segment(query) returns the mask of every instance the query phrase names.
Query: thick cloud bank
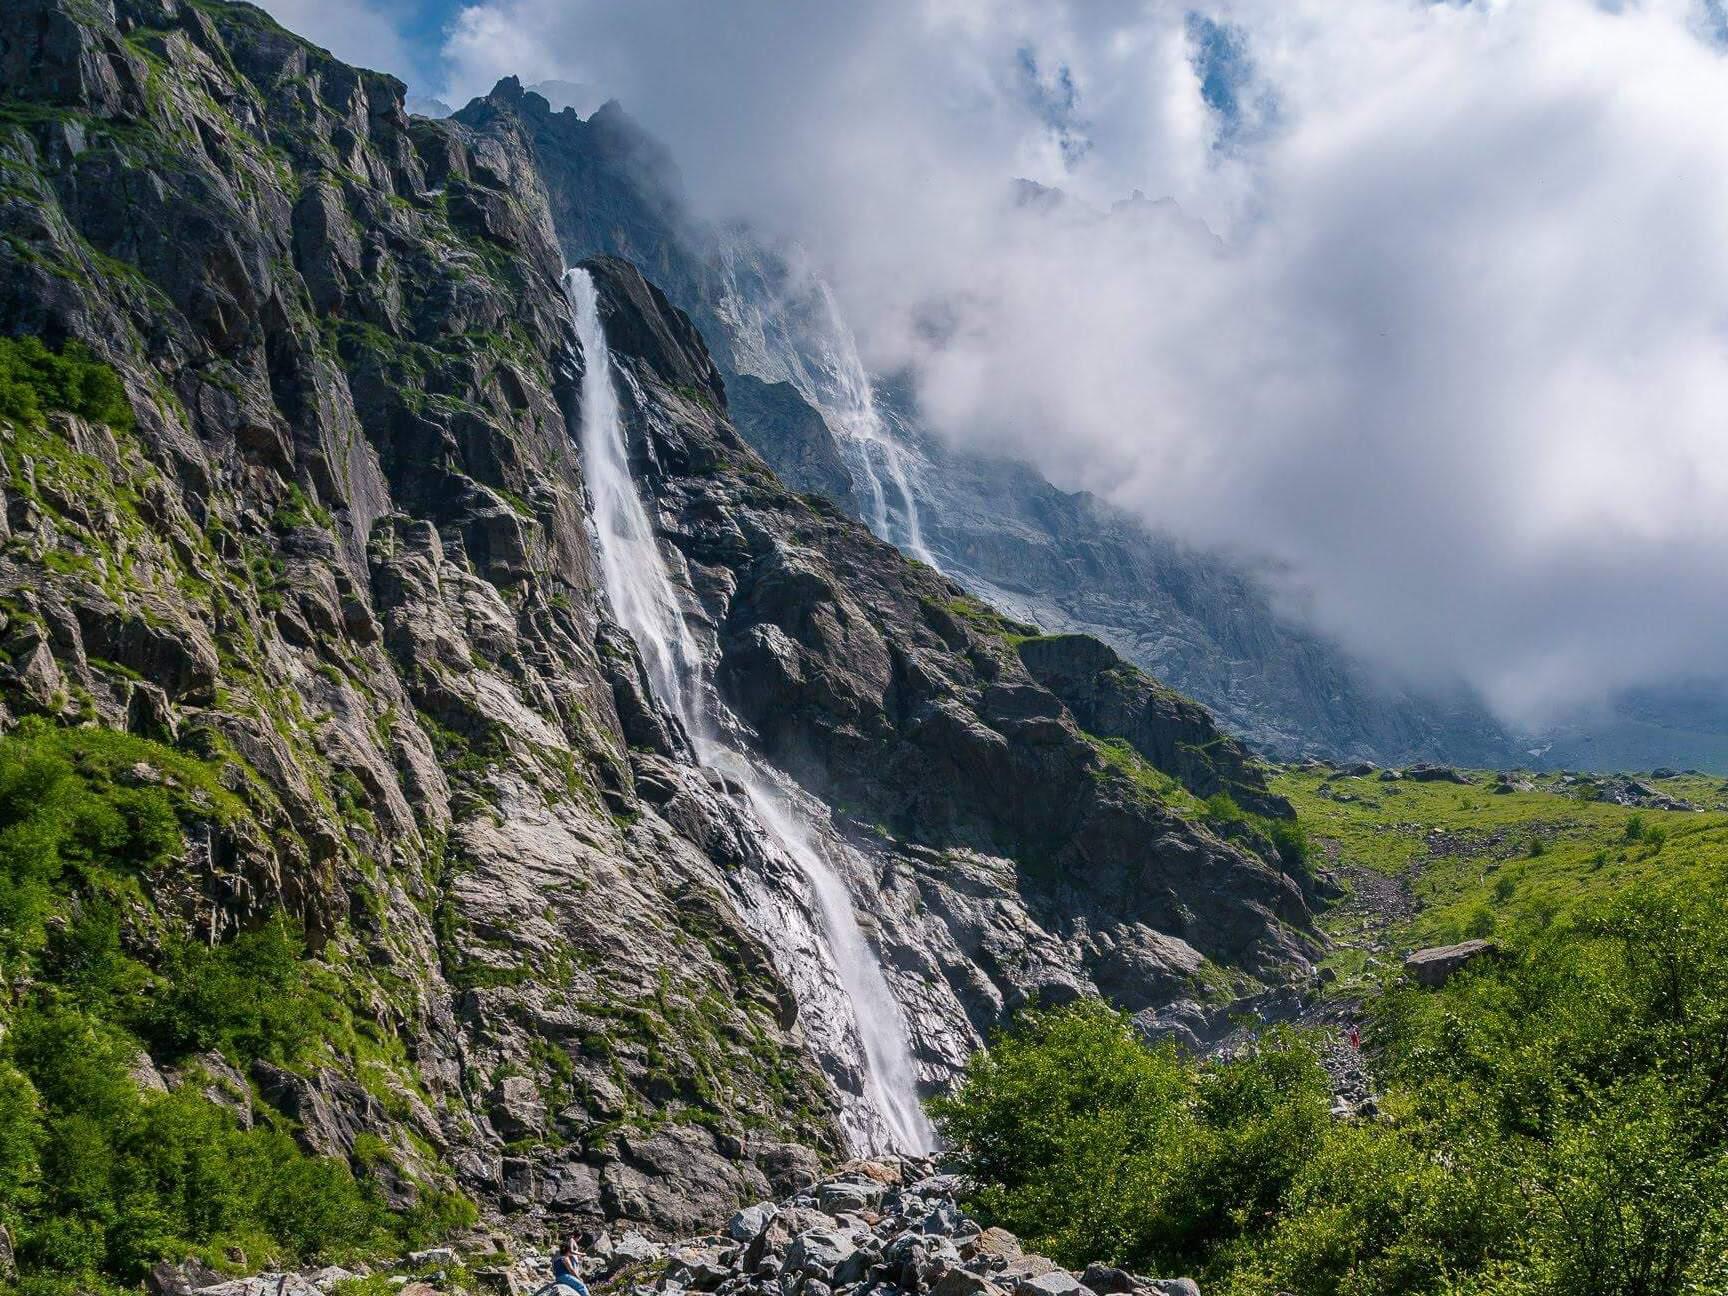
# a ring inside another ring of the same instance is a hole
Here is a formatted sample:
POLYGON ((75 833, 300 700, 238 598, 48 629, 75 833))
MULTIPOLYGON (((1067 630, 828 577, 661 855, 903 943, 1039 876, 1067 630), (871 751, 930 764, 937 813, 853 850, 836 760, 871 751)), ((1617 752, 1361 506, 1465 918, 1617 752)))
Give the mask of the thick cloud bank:
POLYGON ((1511 717, 1530 721, 1627 685, 1728 672, 1728 77, 1709 7, 1662 1, 1518 0, 1477 5, 1390 0, 1248 0, 1221 8, 941 0, 849 6, 491 0, 460 13, 445 48, 455 97, 487 89, 497 74, 569 78, 613 93, 675 149, 699 207, 799 238, 826 268, 876 367, 910 369, 931 424, 947 437, 1025 457, 1063 487, 1089 489, 1195 540, 1270 556, 1288 572, 1290 597, 1348 646, 1417 678, 1469 680, 1511 717))

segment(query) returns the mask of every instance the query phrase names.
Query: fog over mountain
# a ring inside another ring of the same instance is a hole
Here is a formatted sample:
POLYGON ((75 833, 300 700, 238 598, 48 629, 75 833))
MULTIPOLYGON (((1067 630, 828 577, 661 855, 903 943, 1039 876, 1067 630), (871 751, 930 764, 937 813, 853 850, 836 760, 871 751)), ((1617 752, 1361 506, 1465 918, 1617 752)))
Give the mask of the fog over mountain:
POLYGON ((1191 540, 1273 561, 1288 604, 1358 653, 1417 683, 1468 682, 1512 722, 1540 725, 1626 689, 1717 676, 1728 642, 1728 462, 1719 449, 1728 271, 1728 140, 1705 127, 1728 108, 1716 10, 1675 0, 1613 6, 1563 0, 1478 5, 1248 1, 1196 11, 1174 5, 906 4, 838 9, 491 0, 459 11, 446 28, 444 98, 460 103, 504 73, 577 81, 619 98, 674 149, 699 212, 800 240, 828 274, 874 368, 907 371, 929 424, 960 444, 1022 456, 1065 489, 1087 489, 1191 540), (1074 201, 1017 203, 1016 177, 1055 187, 1074 201))

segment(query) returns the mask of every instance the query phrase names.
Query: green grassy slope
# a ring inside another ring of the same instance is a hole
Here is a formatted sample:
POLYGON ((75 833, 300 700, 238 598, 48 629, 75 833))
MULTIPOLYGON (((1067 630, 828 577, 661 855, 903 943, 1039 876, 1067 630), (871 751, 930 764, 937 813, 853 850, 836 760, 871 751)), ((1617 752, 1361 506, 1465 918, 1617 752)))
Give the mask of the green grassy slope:
POLYGON ((1664 796, 1696 805, 1697 811, 1637 809, 1593 799, 1596 782, 1570 783, 1560 774, 1518 776, 1531 790, 1496 794, 1494 773, 1467 771, 1468 786, 1449 782, 1382 781, 1374 774, 1354 778, 1327 769, 1283 770, 1273 781, 1274 790, 1290 799, 1325 865, 1335 870, 1352 893, 1322 920, 1339 945, 1329 961, 1348 987, 1409 948, 1482 936, 1516 937, 1521 930, 1541 929, 1587 902, 1603 900, 1643 885, 1676 877, 1716 883, 1728 879, 1728 782, 1704 774, 1641 780, 1664 796))
POLYGON ((971 1062, 957 1090, 935 1108, 952 1160, 976 1185, 969 1205, 982 1217, 1071 1266, 1099 1258, 1145 1273, 1193 1275, 1214 1296, 1698 1296, 1728 1291, 1728 801, 1721 781, 1697 776, 1641 780, 1659 797, 1693 803, 1699 810, 1640 809, 1601 802, 1566 777, 1520 778, 1521 790, 1497 793, 1492 773, 1461 783, 1390 781, 1313 769, 1278 773, 1273 788, 1296 804, 1311 841, 1347 889, 1322 920, 1335 939, 1332 1013, 1359 1011, 1374 1100, 1334 1119, 1326 1064, 1340 1050, 1334 1029, 1271 1029, 1253 1045, 1194 1059, 1139 1035, 1132 1020, 1094 1002, 1022 1017, 971 1062), (1490 933, 1503 943, 1502 957, 1475 960, 1437 989, 1401 977, 1402 954, 1418 945, 1490 933))

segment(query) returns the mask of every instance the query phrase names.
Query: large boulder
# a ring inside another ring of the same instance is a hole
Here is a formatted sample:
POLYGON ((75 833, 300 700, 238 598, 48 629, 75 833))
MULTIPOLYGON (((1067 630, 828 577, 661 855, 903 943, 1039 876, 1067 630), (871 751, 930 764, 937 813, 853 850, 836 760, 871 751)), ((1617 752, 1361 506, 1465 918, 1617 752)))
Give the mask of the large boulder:
POLYGON ((1455 768, 1443 765, 1421 763, 1409 767, 1403 771, 1404 778, 1411 781, 1422 782, 1448 782, 1464 785, 1470 784, 1473 780, 1455 768))
POLYGON ((1413 952, 1404 961, 1404 971, 1421 985, 1438 988, 1443 985, 1459 970, 1474 960, 1497 955, 1500 950, 1494 942, 1483 939, 1475 939, 1451 945, 1425 948, 1413 952))

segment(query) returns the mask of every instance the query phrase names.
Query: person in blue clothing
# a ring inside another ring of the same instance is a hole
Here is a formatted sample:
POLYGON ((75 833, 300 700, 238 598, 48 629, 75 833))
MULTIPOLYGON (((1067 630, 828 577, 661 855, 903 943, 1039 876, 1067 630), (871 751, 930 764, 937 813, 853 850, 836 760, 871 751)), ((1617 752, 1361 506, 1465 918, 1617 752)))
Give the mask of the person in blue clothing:
POLYGON ((566 1239, 552 1259, 552 1268, 555 1284, 572 1289, 580 1296, 590 1296, 589 1289, 580 1276, 577 1269, 578 1253, 574 1236, 566 1239))

